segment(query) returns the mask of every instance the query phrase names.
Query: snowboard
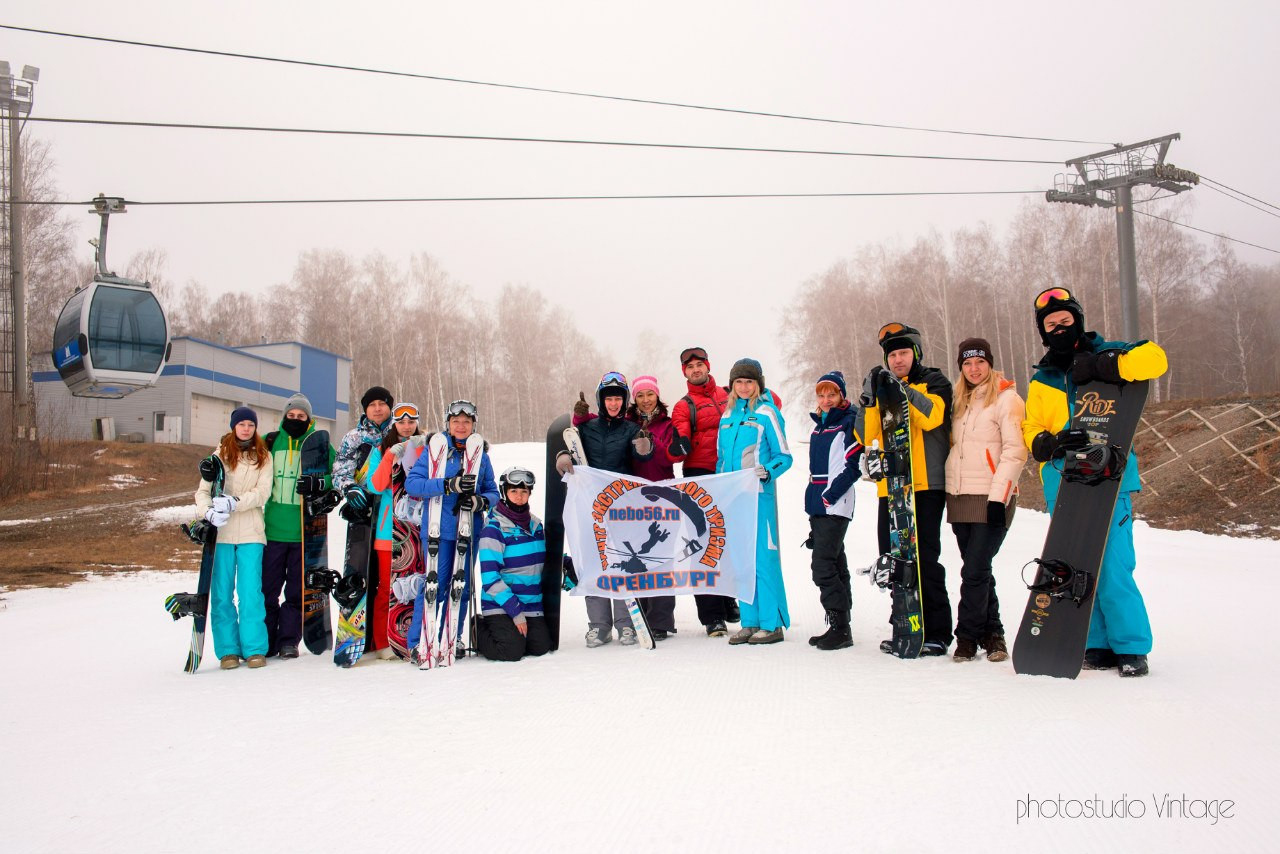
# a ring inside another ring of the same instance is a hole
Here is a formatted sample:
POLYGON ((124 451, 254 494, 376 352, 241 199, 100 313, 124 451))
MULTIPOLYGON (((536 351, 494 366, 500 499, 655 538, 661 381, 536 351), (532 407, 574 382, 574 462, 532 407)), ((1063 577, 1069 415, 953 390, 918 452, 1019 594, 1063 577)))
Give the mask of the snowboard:
MULTIPOLYGON (((420 534, 424 504, 422 500, 409 497, 405 490, 406 476, 422 453, 422 449, 410 448, 405 451, 400 461, 392 465, 392 499, 394 503, 392 526, 392 555, 390 576, 393 590, 397 589, 397 582, 425 572, 425 554, 420 534)), ((388 611, 388 638, 390 646, 401 659, 407 660, 411 657, 408 635, 413 613, 413 601, 401 602, 392 597, 388 611)))
POLYGON ((895 454, 906 463, 906 473, 887 476, 890 551, 877 560, 877 578, 887 578, 891 596, 891 635, 888 652, 900 658, 916 658, 920 656, 924 642, 921 585, 911 460, 909 403, 900 382, 890 381, 877 388, 877 402, 881 416, 881 427, 886 452, 895 454))
MULTIPOLYGON (((650 650, 656 649, 656 643, 646 618, 636 598, 631 597, 623 600, 632 622, 632 626, 636 633, 639 644, 644 648, 650 650)), ((578 429, 570 426, 563 431, 564 443, 571 454, 575 465, 589 465, 578 429)))
POLYGON ((567 489, 556 467, 556 458, 559 452, 568 450, 564 440, 564 433, 572 424, 572 415, 566 414, 552 421, 546 435, 546 457, 543 519, 546 556, 542 576, 541 589, 545 619, 550 637, 550 650, 558 650, 561 608, 561 594, 563 582, 564 534, 563 513, 567 489))
POLYGON ((1096 380, 1075 388, 1069 426, 1089 430, 1091 444, 1080 450, 1068 452, 1062 461, 1062 478, 1037 572, 1013 647, 1012 657, 1016 673, 1075 679, 1082 666, 1091 619, 1093 600, 1125 464, 1131 463, 1130 451, 1148 392, 1148 381, 1114 384, 1096 380))
MULTIPOLYGON (((196 594, 183 593, 173 594, 166 598, 165 607, 175 621, 188 615, 193 617, 192 632, 184 672, 192 674, 196 673, 202 659, 217 536, 217 528, 202 519, 181 526, 187 538, 203 543, 196 594)), ((221 460, 215 453, 206 458, 215 464, 215 475, 210 486, 210 497, 221 496, 226 473, 221 460)))
MULTIPOLYGON (((377 577, 375 558, 373 552, 375 537, 374 523, 378 516, 380 496, 370 493, 368 506, 362 509, 354 508, 348 503, 341 512, 348 524, 343 574, 332 595, 339 605, 339 617, 333 663, 341 667, 351 667, 362 657, 366 644, 368 611, 376 591, 377 577)), ((366 444, 361 447, 354 477, 358 483, 365 482, 368 475, 368 456, 373 446, 366 444)))
MULTIPOLYGON (((333 644, 328 588, 323 585, 313 586, 311 582, 317 580, 317 572, 328 576, 327 522, 329 513, 336 505, 336 493, 331 490, 320 495, 301 498, 302 524, 302 627, 303 643, 312 654, 319 655, 327 651, 333 644)), ((315 430, 304 439, 300 451, 300 475, 330 476, 328 431, 315 430)))

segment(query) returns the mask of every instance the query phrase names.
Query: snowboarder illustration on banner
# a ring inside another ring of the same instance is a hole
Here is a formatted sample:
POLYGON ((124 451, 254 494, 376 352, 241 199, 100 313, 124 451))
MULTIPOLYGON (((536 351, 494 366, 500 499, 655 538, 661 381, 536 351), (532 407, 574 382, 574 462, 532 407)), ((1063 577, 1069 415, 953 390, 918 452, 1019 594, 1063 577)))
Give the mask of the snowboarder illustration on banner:
POLYGON ((1074 678, 1081 669, 1118 669, 1121 676, 1138 677, 1148 674, 1152 634, 1145 603, 1135 581, 1132 493, 1141 489, 1137 458, 1130 449, 1147 394, 1148 382, 1164 374, 1169 365, 1164 351, 1152 341, 1107 341, 1096 332, 1085 332, 1084 309, 1067 288, 1053 287, 1041 292, 1033 302, 1037 329, 1047 349, 1029 386, 1023 437, 1037 463, 1051 520, 1041 558, 1036 561, 1028 603, 1014 646, 1013 659, 1016 672, 1074 678))

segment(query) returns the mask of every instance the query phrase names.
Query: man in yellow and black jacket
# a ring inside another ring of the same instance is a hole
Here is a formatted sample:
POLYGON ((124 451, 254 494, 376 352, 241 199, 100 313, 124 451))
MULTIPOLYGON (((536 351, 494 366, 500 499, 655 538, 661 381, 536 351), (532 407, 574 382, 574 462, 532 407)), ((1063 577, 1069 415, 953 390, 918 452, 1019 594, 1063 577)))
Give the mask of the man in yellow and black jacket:
MULTIPOLYGON (((913 483, 925 642, 922 655, 944 655, 953 639, 953 626, 945 580, 945 569, 940 562, 940 531, 945 505, 944 476, 946 458, 950 450, 950 424, 952 385, 942 371, 922 364, 921 332, 901 323, 889 323, 881 328, 878 341, 884 353, 884 365, 873 368, 865 378, 861 400, 864 415, 858 431, 867 450, 877 441, 884 446, 877 390, 903 383, 910 408, 910 467, 913 483)), ((867 475, 878 482, 879 508, 877 529, 881 554, 890 552, 889 508, 885 475, 886 454, 866 450, 863 459, 867 475)), ((882 651, 891 652, 891 641, 881 642, 882 651)))
MULTIPOLYGON (((1085 332, 1083 308, 1065 287, 1053 287, 1039 294, 1034 302, 1037 328, 1047 349, 1029 385, 1023 434, 1034 459, 1041 463, 1040 473, 1047 507, 1053 510, 1062 478, 1063 459, 1068 451, 1088 445, 1087 431, 1071 425, 1071 403, 1078 385, 1097 379, 1112 383, 1152 380, 1164 374, 1168 366, 1166 353, 1152 341, 1130 342, 1106 341, 1096 332, 1085 332)), ((1132 530, 1132 493, 1141 489, 1136 455, 1131 451, 1123 472, 1102 561, 1085 652, 1084 669, 1119 668, 1120 676, 1142 676, 1148 673, 1147 655, 1152 648, 1152 634, 1145 603, 1133 577, 1136 562, 1132 530)))

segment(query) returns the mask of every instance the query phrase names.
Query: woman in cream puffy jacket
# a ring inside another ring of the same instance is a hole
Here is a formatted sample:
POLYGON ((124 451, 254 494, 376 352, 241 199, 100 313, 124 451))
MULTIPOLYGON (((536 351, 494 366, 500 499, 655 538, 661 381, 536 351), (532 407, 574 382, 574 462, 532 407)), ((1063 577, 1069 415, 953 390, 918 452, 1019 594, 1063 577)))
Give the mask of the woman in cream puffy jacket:
POLYGON ((217 527, 217 532, 209 610, 215 652, 224 670, 238 667, 241 658, 247 658, 250 668, 264 666, 268 643, 264 602, 261 589, 263 553, 265 546, 264 506, 271 492, 272 468, 269 451, 257 431, 257 415, 251 408, 239 407, 233 413, 231 419, 232 430, 223 436, 215 453, 222 461, 225 474, 221 496, 212 497, 210 483, 202 479, 195 495, 196 504, 206 519, 217 527))
POLYGON ((962 374, 955 386, 951 431, 951 450, 946 461, 945 481, 948 521, 952 526, 963 560, 954 660, 973 660, 980 645, 990 661, 1003 661, 1008 657, 991 564, 1002 543, 1016 507, 1017 485, 1027 454, 1021 428, 1026 405, 1016 392, 1014 383, 993 368, 991 345, 980 337, 962 341, 957 361, 962 374))

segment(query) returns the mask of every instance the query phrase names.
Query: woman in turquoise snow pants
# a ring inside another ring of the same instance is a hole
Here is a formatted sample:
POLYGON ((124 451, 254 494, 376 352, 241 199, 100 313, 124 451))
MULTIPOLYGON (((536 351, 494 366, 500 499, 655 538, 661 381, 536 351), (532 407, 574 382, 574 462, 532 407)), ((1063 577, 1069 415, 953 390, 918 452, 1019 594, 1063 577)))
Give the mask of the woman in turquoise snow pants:
POLYGON ((760 482, 755 561, 755 594, 753 603, 740 602, 741 628, 730 637, 729 644, 768 644, 783 641, 783 628, 789 627, 789 617, 780 561, 776 488, 776 478, 790 468, 793 460, 786 443, 784 419, 766 389, 760 364, 752 359, 742 359, 732 367, 729 399, 719 425, 717 452, 717 473, 753 470, 760 482))

